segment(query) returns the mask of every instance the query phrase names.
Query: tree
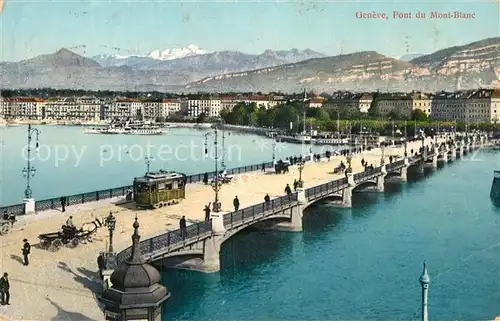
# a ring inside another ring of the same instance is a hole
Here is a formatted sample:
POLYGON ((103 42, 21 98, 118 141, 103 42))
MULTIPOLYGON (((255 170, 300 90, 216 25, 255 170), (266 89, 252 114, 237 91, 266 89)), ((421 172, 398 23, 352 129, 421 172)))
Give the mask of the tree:
POLYGON ((428 116, 420 109, 414 109, 412 112, 411 118, 412 120, 421 121, 428 121, 428 116))
POLYGON ((197 117, 196 122, 197 123, 205 123, 206 121, 207 116, 206 113, 202 112, 204 113, 202 113, 197 117))

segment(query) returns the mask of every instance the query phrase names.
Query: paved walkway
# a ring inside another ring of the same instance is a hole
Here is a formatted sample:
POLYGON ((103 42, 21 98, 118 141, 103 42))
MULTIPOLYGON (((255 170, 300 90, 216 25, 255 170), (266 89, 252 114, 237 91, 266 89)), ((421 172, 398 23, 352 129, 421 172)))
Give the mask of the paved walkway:
MULTIPOLYGON (((100 284, 94 280, 98 277, 96 259, 99 251, 104 251, 107 246, 107 228, 99 228, 92 243, 82 244, 75 248, 63 248, 58 252, 51 252, 37 248, 38 234, 58 231, 65 222, 69 215, 73 215, 73 221, 78 226, 97 217, 105 217, 111 209, 117 216, 117 226, 114 238, 115 250, 119 251, 131 245, 133 219, 137 212, 141 226, 140 232, 143 239, 177 228, 180 217, 184 214, 190 223, 204 219, 203 207, 214 199, 211 187, 200 184, 187 184, 186 199, 180 204, 155 210, 138 211, 131 205, 112 205, 119 199, 109 200, 69 207, 65 213, 53 210, 23 217, 7 235, 0 236, 2 267, 2 272, 9 272, 11 287, 11 306, 0 306, 0 314, 15 320, 103 320, 103 314, 97 305, 94 293, 100 289, 100 284), (24 267, 21 263, 22 238, 27 238, 33 246, 29 266, 24 267)), ((235 177, 231 183, 223 186, 220 197, 224 211, 231 211, 233 196, 238 195, 242 208, 262 202, 265 194, 269 193, 272 198, 283 195, 286 183, 292 184, 294 179, 298 177, 298 171, 294 165, 288 174, 277 175, 270 173, 254 172, 235 177)), ((331 173, 344 157, 332 157, 331 162, 310 163, 304 168, 303 179, 307 188, 342 177, 331 173)), ((363 157, 369 164, 379 165, 382 152, 377 149, 353 157, 352 164, 354 173, 362 171, 360 161, 363 157)), ((403 148, 386 148, 385 153, 387 163, 389 155, 403 155, 403 148)), ((409 144, 408 151, 412 148, 416 150, 420 147, 420 142, 409 144)))

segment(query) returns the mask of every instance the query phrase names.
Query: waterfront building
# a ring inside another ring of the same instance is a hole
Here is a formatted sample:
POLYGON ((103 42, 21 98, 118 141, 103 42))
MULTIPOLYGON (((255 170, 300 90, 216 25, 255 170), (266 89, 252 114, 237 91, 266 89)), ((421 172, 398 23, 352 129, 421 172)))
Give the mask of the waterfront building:
POLYGON ((157 117, 167 118, 171 115, 181 113, 182 110, 187 110, 187 100, 182 100, 181 98, 178 98, 174 99, 163 99, 161 105, 158 110, 157 115, 157 117))
POLYGON ((221 105, 221 110, 223 110, 232 111, 233 109, 240 101, 235 98, 237 97, 231 96, 222 96, 220 97, 221 105))
POLYGON ((435 120, 457 121, 460 122, 473 123, 490 122, 494 123, 499 120, 500 106, 500 91, 491 89, 481 89, 475 90, 460 91, 451 93, 447 92, 442 92, 438 93, 433 97, 431 118, 435 120))
POLYGON ((370 107, 372 99, 371 95, 367 94, 346 92, 344 91, 339 91, 332 94, 330 98, 322 104, 322 106, 328 108, 337 110, 343 114, 351 115, 360 112, 367 112, 370 107))
POLYGON ((219 117, 221 109, 221 101, 219 98, 205 97, 200 97, 200 99, 192 99, 188 100, 188 111, 187 116, 192 117, 199 117, 203 113, 209 117, 219 117))
POLYGON ((1 115, 5 118, 31 119, 35 120, 41 118, 41 112, 42 108, 45 104, 45 100, 41 98, 34 98, 30 97, 26 98, 22 97, 17 97, 15 98, 5 98, 1 103, 1 115))
POLYGON ((136 216, 133 226, 134 230, 132 237, 132 252, 130 258, 126 261, 118 266, 112 274, 110 279, 112 286, 106 289, 99 298, 99 301, 105 305, 105 311, 106 320, 123 321, 133 320, 162 321, 162 306, 164 302, 170 298, 170 294, 165 286, 161 285, 161 276, 157 269, 151 265, 146 263, 142 257, 140 245, 139 224, 136 216))
POLYGON ((413 92, 411 97, 412 99, 412 111, 419 109, 423 112, 429 117, 431 116, 432 110, 432 96, 433 95, 424 93, 418 92, 413 92))
POLYGON ((321 108, 326 100, 325 98, 319 96, 317 97, 311 98, 308 102, 308 107, 311 108, 321 108))
POLYGON ((398 114, 407 118, 410 118, 413 110, 413 103, 412 99, 411 94, 403 93, 377 93, 374 99, 374 103, 376 105, 381 116, 387 116, 393 112, 397 112, 398 114))

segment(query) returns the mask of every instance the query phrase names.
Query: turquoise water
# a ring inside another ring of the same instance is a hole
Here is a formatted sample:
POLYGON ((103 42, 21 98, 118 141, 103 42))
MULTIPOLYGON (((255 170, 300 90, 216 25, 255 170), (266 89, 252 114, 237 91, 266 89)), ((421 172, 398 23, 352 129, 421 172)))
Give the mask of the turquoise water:
MULTIPOLYGON (((157 136, 100 135, 85 134, 81 127, 36 126, 41 132, 39 139, 39 152, 35 155, 33 163, 37 170, 31 184, 34 199, 43 199, 99 190, 127 185, 131 185, 134 177, 141 175, 146 171, 145 157, 152 157, 151 170, 164 169, 182 172, 189 175, 214 170, 214 138, 208 137, 209 158, 205 158, 205 135, 209 130, 181 129, 171 129, 167 135, 157 136)), ((0 127, 0 205, 8 205, 21 203, 24 197, 25 181, 21 171, 26 165, 27 127, 0 127)), ((273 140, 260 136, 244 134, 233 131, 226 131, 224 163, 230 168, 272 161, 273 140)), ((286 144, 277 144, 275 150, 277 159, 309 152, 309 146, 286 144)), ((313 146, 313 152, 322 152, 328 147, 313 146)), ((219 130, 219 148, 222 143, 221 134, 219 130)))
POLYGON ((435 172, 405 184, 386 186, 386 192, 380 194, 368 193, 355 195, 353 209, 340 209, 328 206, 315 206, 310 209, 304 219, 304 233, 267 232, 247 230, 223 244, 220 273, 210 275, 187 271, 165 270, 162 274, 172 296, 165 306, 165 320, 407 320, 420 318, 421 289, 418 279, 422 271, 422 262, 427 259, 430 277, 429 304, 430 320, 486 320, 500 314, 500 280, 499 276, 500 248, 499 210, 491 205, 489 195, 493 171, 500 166, 498 155, 481 151, 472 161, 460 161, 447 165, 435 172))

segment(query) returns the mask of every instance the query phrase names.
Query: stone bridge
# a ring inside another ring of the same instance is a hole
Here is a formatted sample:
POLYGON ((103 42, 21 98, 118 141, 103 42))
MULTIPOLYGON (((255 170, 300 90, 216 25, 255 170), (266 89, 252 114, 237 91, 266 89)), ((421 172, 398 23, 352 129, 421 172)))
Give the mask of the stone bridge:
MULTIPOLYGON (((345 177, 323 184, 308 188, 299 189, 293 194, 276 198, 267 203, 262 203, 230 213, 212 213, 210 220, 193 224, 187 227, 186 235, 182 236, 180 230, 171 231, 142 241, 140 245, 143 256, 148 262, 162 266, 188 269, 206 272, 215 272, 220 270, 220 259, 219 255, 222 244, 236 234, 249 227, 266 228, 294 231, 302 231, 302 218, 306 209, 314 203, 326 200, 333 201, 344 207, 350 207, 352 203, 352 192, 370 189, 383 192, 385 182, 396 177, 402 181, 407 181, 407 172, 410 167, 414 167, 419 172, 423 172, 425 166, 431 165, 437 167, 438 160, 446 162, 461 156, 471 150, 479 148, 485 142, 482 138, 479 145, 473 140, 456 143, 446 143, 429 147, 422 147, 421 153, 359 173, 346 173, 345 177)), ((127 248, 117 255, 118 264, 124 261, 131 255, 131 248, 127 248)))

